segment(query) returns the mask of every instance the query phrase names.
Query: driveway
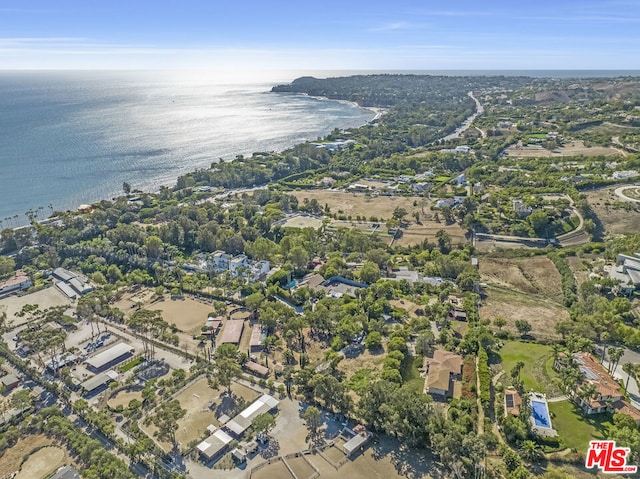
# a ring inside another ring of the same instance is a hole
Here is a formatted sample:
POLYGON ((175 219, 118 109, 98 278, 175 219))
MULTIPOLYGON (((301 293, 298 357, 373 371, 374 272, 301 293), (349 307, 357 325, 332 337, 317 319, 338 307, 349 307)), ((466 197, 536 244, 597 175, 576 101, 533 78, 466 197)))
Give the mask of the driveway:
MULTIPOLYGON (((640 353, 631 350, 627 348, 624 348, 624 353, 618 364, 616 369, 612 375, 617 379, 621 379, 626 384, 628 375, 623 371, 622 366, 626 363, 640 364, 640 353)), ((640 389, 637 382, 632 376, 628 384, 628 392, 632 403, 636 408, 640 409, 640 389)), ((605 368, 609 367, 608 355, 607 354, 603 363, 605 368)))

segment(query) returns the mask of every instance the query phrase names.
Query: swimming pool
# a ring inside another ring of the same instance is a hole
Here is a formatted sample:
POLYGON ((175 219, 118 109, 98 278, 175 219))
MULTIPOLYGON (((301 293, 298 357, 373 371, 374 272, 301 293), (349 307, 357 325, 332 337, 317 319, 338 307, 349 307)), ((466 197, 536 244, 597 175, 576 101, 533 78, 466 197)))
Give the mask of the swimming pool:
POLYGON ((535 426, 540 427, 547 428, 551 428, 550 418, 547 403, 542 401, 531 400, 532 415, 535 426))

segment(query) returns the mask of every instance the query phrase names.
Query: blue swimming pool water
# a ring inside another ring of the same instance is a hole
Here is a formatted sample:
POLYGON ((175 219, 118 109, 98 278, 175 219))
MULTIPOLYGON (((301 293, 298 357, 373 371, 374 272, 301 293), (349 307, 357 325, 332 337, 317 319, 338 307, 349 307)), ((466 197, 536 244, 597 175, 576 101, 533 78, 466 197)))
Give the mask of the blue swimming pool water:
POLYGON ((540 427, 551 428, 549 413, 548 408, 546 402, 539 401, 531 401, 532 413, 533 418, 536 426, 540 427))

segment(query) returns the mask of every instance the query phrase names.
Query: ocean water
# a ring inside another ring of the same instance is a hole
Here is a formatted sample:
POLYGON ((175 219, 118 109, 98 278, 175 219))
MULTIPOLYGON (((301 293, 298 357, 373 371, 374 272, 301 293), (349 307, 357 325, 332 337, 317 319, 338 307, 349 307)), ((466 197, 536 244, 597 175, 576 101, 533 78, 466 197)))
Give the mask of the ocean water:
POLYGON ((293 80, 295 76, 274 75, 272 79, 263 76, 254 80, 249 74, 236 78, 209 73, 171 72, 0 72, 0 219, 5 227, 26 223, 26 210, 41 208, 41 218, 51 209, 61 210, 120 194, 125 181, 138 190, 155 191, 162 185, 172 186, 179 175, 196 169, 209 167, 212 162, 258 151, 280 151, 305 140, 314 140, 336 128, 359 127, 374 118, 374 112, 347 103, 311 98, 299 95, 270 93, 272 85, 293 80))

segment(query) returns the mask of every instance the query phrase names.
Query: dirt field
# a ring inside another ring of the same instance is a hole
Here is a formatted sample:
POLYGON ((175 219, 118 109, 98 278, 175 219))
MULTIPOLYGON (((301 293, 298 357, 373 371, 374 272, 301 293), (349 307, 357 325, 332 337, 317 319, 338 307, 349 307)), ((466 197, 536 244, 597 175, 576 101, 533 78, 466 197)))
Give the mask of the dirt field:
POLYGON ((510 157, 519 157, 523 158, 534 157, 557 157, 581 155, 588 156, 627 156, 628 154, 622 150, 611 147, 586 147, 581 140, 578 140, 570 142, 554 151, 550 151, 538 146, 517 148, 511 145, 506 151, 510 157))
POLYGON ((293 477, 289 471, 286 467, 282 460, 278 459, 273 461, 268 465, 262 468, 250 475, 251 479, 293 479, 293 477))
POLYGON ((19 473, 15 479, 44 479, 57 470, 60 466, 64 465, 65 455, 65 451, 58 447, 45 447, 30 455, 22 465, 19 473))
POLYGON ((296 216, 290 218, 281 226, 292 228, 305 228, 310 227, 316 229, 321 227, 323 223, 321 219, 315 218, 313 217, 296 215, 296 216))
POLYGON ((425 452, 412 450, 406 451, 395 441, 388 438, 381 438, 380 443, 366 449, 363 453, 352 458, 336 471, 328 462, 318 455, 307 456, 309 460, 320 472, 320 479, 403 479, 407 478, 416 479, 425 479, 447 477, 443 471, 438 470, 436 461, 425 452))
POLYGON ((315 471, 313 468, 305 458, 301 456, 287 459, 286 458, 287 462, 296 476, 300 479, 308 479, 313 475, 315 471))
POLYGON ((208 313, 213 311, 211 305, 188 298, 180 300, 172 300, 166 295, 164 301, 150 302, 153 292, 145 289, 133 295, 129 294, 125 295, 116 305, 128 316, 133 313, 137 302, 142 302, 146 309, 162 311, 162 318, 170 324, 175 324, 180 330, 190 334, 195 334, 200 332, 200 328, 206 323, 208 313))
POLYGON ((480 318, 492 320, 497 316, 501 316, 506 319, 507 325, 502 329, 517 334, 515 320, 526 320, 531 324, 532 328, 531 334, 537 337, 545 339, 557 339, 561 336, 555 333, 554 325, 558 321, 569 318, 569 312, 557 303, 535 296, 506 289, 498 289, 489 287, 485 290, 487 296, 480 309, 480 318))
MULTIPOLYGON (((308 191, 295 191, 291 193, 297 197, 300 202, 305 198, 317 200, 321 206, 328 204, 331 212, 348 215, 354 216, 363 216, 367 218, 373 215, 381 219, 388 219, 392 217, 393 212, 396 207, 406 208, 409 218, 413 211, 420 208, 412 206, 414 201, 418 201, 419 205, 425 198, 417 197, 405 197, 383 196, 373 197, 365 195, 361 193, 351 193, 339 191, 321 190, 310 190, 308 191)), ((425 205, 425 210, 431 205, 425 205)))
MULTIPOLYGON (((190 442, 203 436, 208 425, 220 426, 215 416, 220 416, 222 412, 218 405, 226 406, 228 399, 225 395, 221 402, 220 397, 223 391, 211 389, 208 385, 206 378, 202 378, 174 397, 180 402, 182 408, 187 410, 185 417, 178 421, 178 429, 176 433, 176 438, 181 447, 185 447, 190 442)), ((232 383, 232 390, 234 395, 246 401, 247 405, 258 397, 258 393, 238 383, 232 383)), ((153 432, 157 431, 154 425, 147 428, 143 427, 148 434, 153 437, 153 432)), ((160 443, 167 453, 171 448, 170 443, 160 443)))
POLYGON ((37 304, 43 310, 55 306, 71 306, 71 302, 64 294, 54 287, 50 287, 34 293, 22 296, 10 296, 0 300, 0 313, 6 312, 8 317, 9 321, 13 321, 13 325, 16 326, 23 324, 27 318, 16 317, 15 314, 21 310, 24 305, 29 304, 37 304))
MULTIPOLYGON (((7 474, 18 471, 25 457, 29 455, 33 450, 40 448, 54 445, 53 441, 44 435, 30 435, 22 438, 11 448, 6 451, 0 459, 0 474, 7 474)), ((70 463, 68 456, 62 449, 60 449, 63 453, 65 462, 70 463)))
POLYGON ((141 391, 130 391, 123 390, 114 397, 108 400, 108 404, 110 408, 115 408, 121 405, 127 407, 131 400, 136 399, 142 401, 142 396, 141 391))
POLYGON ((424 306, 405 299, 406 300, 391 300, 390 305, 395 308, 405 310, 409 315, 409 317, 413 318, 417 317, 416 310, 420 309, 424 310, 424 306))
POLYGON ((367 368, 372 368, 381 369, 384 358, 384 354, 380 353, 376 354, 371 354, 368 350, 364 350, 360 355, 354 358, 346 358, 338 363, 338 369, 343 372, 349 377, 354 373, 360 369, 367 368))
POLYGON ((630 234, 637 233, 640 222, 640 205, 633 205, 624 201, 613 193, 616 187, 611 187, 585 192, 587 199, 593 210, 601 222, 606 232, 613 234, 630 234))
POLYGON ((450 236, 453 244, 458 244, 467 242, 464 230, 458 224, 446 225, 443 223, 438 223, 432 220, 427 220, 421 219, 422 224, 410 223, 408 228, 402 228, 402 236, 394 241, 394 245, 405 246, 411 246, 420 244, 426 240, 432 243, 436 243, 436 233, 441 229, 447 232, 450 236))
POLYGON ((562 300, 561 277, 553 263, 546 257, 536 257, 520 259, 492 258, 484 258, 479 262, 480 282, 529 294, 541 295, 558 302, 562 300))

